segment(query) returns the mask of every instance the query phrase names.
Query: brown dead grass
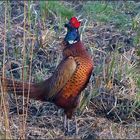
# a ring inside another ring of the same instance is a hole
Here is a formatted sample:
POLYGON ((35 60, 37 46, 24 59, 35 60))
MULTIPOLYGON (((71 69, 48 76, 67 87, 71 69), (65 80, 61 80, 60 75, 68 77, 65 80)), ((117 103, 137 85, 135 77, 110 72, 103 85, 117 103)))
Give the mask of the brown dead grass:
MULTIPOLYGON (((127 65, 131 66, 133 64, 131 59, 133 58, 134 63, 137 62, 137 58, 135 50, 135 47, 122 54, 117 53, 113 50, 111 51, 110 45, 114 44, 106 40, 107 36, 112 39, 114 36, 114 43, 121 41, 123 48, 129 44, 124 44, 119 37, 126 38, 130 35, 125 35, 111 24, 104 24, 93 21, 88 21, 88 23, 82 25, 81 29, 85 28, 82 34, 82 38, 87 48, 91 54, 95 65, 94 71, 94 76, 91 77, 89 85, 83 93, 81 99, 83 101, 83 105, 76 113, 77 126, 78 130, 78 135, 75 135, 75 125, 74 116, 70 122, 70 129, 71 131, 69 136, 64 136, 63 125, 63 110, 50 103, 44 103, 32 100, 29 101, 28 114, 26 123, 25 137, 28 139, 54 139, 77 138, 83 138, 92 139, 96 138, 105 139, 124 139, 131 138, 140 139, 140 108, 132 108, 134 104, 136 96, 137 87, 134 79, 128 76, 124 66, 127 65), (117 73, 122 68, 122 72, 125 76, 116 82, 114 72, 109 79, 108 68, 112 61, 114 54, 116 56, 114 61, 120 64, 117 73), (108 29, 112 31, 108 33, 108 29), (86 99, 85 103, 82 99, 86 99)), ((5 56, 5 59, 9 62, 13 60, 19 64, 22 64, 23 46, 26 45, 26 56, 29 60, 32 45, 37 48, 34 50, 32 72, 31 81, 39 81, 48 78, 53 72, 61 60, 62 54, 61 55, 62 49, 60 44, 65 34, 65 30, 55 33, 53 29, 48 27, 42 28, 36 24, 32 30, 28 21, 24 22, 23 19, 18 21, 18 16, 13 18, 12 23, 9 28, 10 32, 9 34, 10 38, 7 48, 14 48, 12 53, 5 56), (40 33, 37 38, 34 29, 39 27, 40 33), (37 57, 39 56, 44 57, 40 59, 37 57), (23 38, 24 32, 26 37, 23 38), (55 34, 59 33, 59 37, 55 34)), ((10 125, 10 129, 5 131, 10 131, 12 135, 12 138, 23 138, 22 123, 24 123, 23 118, 23 110, 28 109, 23 107, 23 100, 21 96, 16 100, 18 101, 19 115, 17 112, 17 104, 13 96, 8 98, 9 104, 9 109, 8 120, 10 125)), ((4 123, 5 119, 2 106, 1 107, 1 113, 0 130, 3 134, 5 130, 4 123)), ((2 28, 4 28, 4 21, 0 26, 0 33, 1 39, 4 37, 2 28)), ((4 54, 0 54, 1 61, 4 54)), ((47 20, 47 25, 50 25, 49 20, 47 20)), ((24 11, 21 11, 21 18, 24 11)), ((134 34, 132 30, 132 39, 134 34)), ((25 67, 29 67, 27 64, 25 67)))

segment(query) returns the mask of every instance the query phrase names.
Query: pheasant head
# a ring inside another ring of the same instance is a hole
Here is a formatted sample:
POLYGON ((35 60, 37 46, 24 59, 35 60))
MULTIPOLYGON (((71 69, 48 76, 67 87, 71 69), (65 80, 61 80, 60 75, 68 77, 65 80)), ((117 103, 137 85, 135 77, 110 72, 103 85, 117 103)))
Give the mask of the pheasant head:
POLYGON ((64 39, 64 41, 68 44, 73 44, 79 41, 80 41, 80 35, 78 29, 80 26, 81 22, 79 21, 78 20, 76 17, 72 17, 69 21, 69 22, 65 24, 65 26, 67 29, 67 33, 64 39))

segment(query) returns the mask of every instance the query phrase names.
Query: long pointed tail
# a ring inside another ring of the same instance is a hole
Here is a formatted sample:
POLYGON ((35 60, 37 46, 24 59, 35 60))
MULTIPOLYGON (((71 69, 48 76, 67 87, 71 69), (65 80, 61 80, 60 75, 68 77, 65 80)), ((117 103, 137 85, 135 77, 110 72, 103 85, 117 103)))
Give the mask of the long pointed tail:
POLYGON ((29 98, 32 98, 38 100, 42 100, 42 93, 38 84, 25 82, 21 81, 17 81, 7 78, 1 78, 1 84, 2 90, 3 88, 6 92, 11 93, 15 93, 17 95, 24 95, 26 98, 29 94, 29 98))

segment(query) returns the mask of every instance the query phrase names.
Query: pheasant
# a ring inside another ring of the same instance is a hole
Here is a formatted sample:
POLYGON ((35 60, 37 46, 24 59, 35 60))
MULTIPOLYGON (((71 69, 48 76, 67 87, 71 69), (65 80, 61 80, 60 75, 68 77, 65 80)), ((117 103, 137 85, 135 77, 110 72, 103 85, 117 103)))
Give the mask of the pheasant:
POLYGON ((18 95, 23 95, 23 89, 24 91, 24 95, 28 97, 28 93, 30 98, 37 100, 52 102, 53 103, 59 107, 64 109, 64 111, 68 119, 71 119, 74 112, 79 102, 79 96, 81 92, 87 85, 89 81, 93 68, 93 62, 88 52, 84 46, 84 45, 80 39, 80 35, 78 29, 79 28, 81 23, 77 19, 76 17, 72 17, 69 21, 69 22, 64 25, 67 29, 67 33, 62 43, 63 45, 63 58, 51 77, 48 79, 39 83, 29 83, 21 81, 14 81, 10 79, 6 78, 2 79, 1 77, 2 83, 2 87, 6 87, 4 88, 9 92, 15 92, 17 96, 18 95), (23 87, 23 83, 24 85, 24 90, 23 87))

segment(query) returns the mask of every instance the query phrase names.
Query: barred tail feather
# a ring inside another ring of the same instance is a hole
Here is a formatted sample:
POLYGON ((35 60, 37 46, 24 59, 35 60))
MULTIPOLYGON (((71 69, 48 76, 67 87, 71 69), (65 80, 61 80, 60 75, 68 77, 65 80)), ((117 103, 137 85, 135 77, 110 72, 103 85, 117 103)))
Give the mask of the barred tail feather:
POLYGON ((29 93, 29 97, 37 100, 41 100, 41 92, 39 87, 38 84, 25 82, 21 81, 17 81, 7 78, 1 78, 1 81, 2 87, 6 92, 11 93, 15 93, 17 95, 23 95, 23 93, 25 97, 27 97, 29 93))

